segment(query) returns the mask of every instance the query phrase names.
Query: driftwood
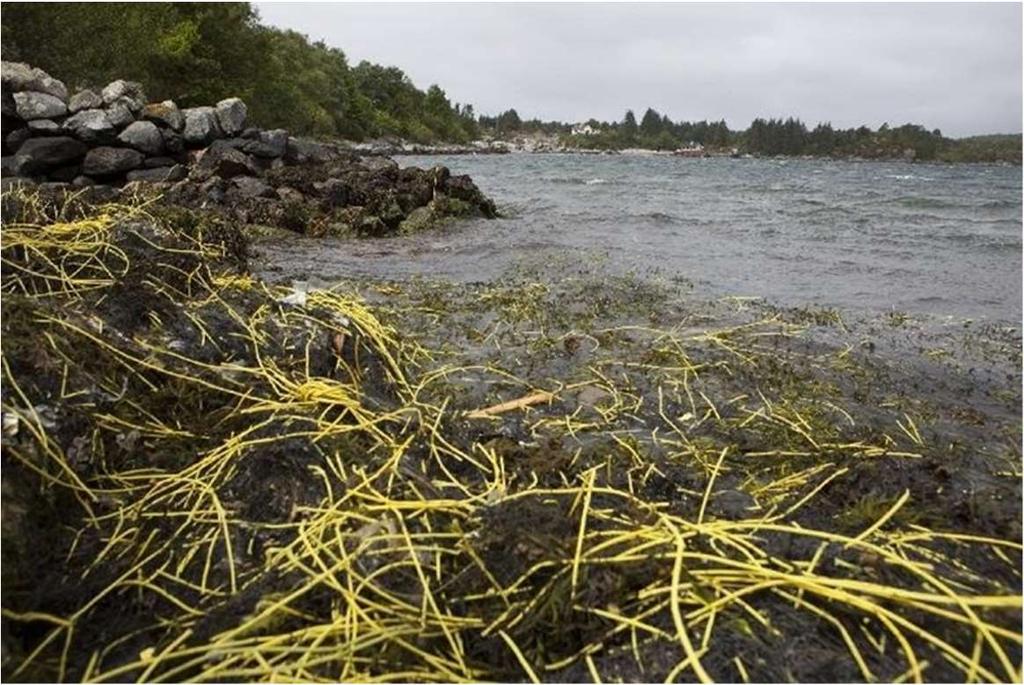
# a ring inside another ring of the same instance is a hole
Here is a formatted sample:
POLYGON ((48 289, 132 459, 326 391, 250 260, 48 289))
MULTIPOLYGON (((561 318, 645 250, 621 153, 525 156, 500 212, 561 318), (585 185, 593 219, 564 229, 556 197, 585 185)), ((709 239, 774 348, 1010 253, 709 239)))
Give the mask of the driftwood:
POLYGON ((486 418, 518 409, 546 402, 550 402, 556 395, 545 391, 539 391, 529 395, 513 400, 501 403, 488 407, 472 411, 466 417, 473 419, 486 418))

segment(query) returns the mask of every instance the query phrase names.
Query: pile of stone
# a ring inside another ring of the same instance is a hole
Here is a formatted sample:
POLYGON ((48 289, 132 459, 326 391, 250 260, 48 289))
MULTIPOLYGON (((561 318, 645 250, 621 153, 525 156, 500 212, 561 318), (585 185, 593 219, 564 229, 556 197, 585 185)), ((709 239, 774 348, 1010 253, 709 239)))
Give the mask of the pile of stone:
POLYGON ((118 79, 98 91, 85 89, 70 96, 65 84, 40 69, 22 63, 2 62, 3 174, 29 178, 39 182, 68 182, 78 185, 132 181, 173 181, 185 178, 192 151, 204 148, 219 140, 232 140, 233 146, 270 162, 285 155, 288 135, 283 131, 262 131, 246 127, 247 107, 239 98, 224 99, 212 107, 179 108, 172 100, 149 104, 141 84, 118 79))
POLYGON ((50 191, 89 186, 89 196, 101 200, 140 183, 156 186, 166 203, 219 212, 242 222, 274 225, 313 235, 379 235, 398 230, 419 230, 451 216, 496 216, 495 204, 483 195, 468 176, 452 176, 447 169, 400 168, 390 159, 362 157, 345 147, 291 137, 284 129, 269 130, 247 127, 247 107, 239 98, 227 98, 212 106, 181 109, 172 101, 148 103, 141 84, 117 79, 99 91, 83 90, 70 96, 64 83, 27 64, 3 62, 3 182, 35 183, 50 191))

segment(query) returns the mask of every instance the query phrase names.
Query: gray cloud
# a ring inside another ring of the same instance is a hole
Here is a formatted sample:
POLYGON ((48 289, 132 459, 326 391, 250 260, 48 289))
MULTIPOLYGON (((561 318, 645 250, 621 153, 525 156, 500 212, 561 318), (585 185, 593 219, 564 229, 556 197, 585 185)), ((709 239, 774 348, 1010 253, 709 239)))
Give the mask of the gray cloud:
POLYGON ((521 116, 574 121, 589 118, 619 120, 627 107, 641 113, 648 105, 675 119, 725 119, 733 127, 745 128, 755 116, 798 116, 811 125, 823 120, 841 126, 919 123, 955 136, 1022 130, 1022 12, 1020 3, 819 4, 379 4, 256 3, 265 23, 296 30, 344 50, 353 64, 364 59, 402 68, 420 88, 439 83, 453 101, 472 103, 478 112, 497 113, 514 105, 521 116))

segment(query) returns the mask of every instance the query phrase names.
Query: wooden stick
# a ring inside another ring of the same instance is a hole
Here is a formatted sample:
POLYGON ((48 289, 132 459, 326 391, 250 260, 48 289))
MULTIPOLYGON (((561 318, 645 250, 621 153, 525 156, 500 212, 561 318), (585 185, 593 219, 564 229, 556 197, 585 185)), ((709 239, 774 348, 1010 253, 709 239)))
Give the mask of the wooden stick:
POLYGON ((471 419, 485 418, 514 410, 545 402, 549 402, 555 398, 554 394, 544 391, 539 391, 529 395, 513 400, 494 405, 486 408, 475 410, 469 413, 467 417, 471 419))

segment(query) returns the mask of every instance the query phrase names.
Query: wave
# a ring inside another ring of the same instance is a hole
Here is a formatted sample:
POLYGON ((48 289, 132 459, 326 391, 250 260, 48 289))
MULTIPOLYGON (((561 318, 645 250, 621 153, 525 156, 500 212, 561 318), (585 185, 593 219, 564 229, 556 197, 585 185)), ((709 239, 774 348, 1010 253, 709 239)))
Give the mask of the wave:
POLYGON ((673 214, 657 211, 652 211, 640 215, 641 218, 650 220, 656 223, 669 224, 679 223, 681 219, 673 214))
POLYGON ((597 177, 557 176, 546 176, 539 179, 548 183, 563 185, 601 185, 611 183, 608 179, 597 177))
POLYGON ((920 176, 913 174, 890 174, 884 176, 887 178, 897 180, 905 180, 930 181, 934 181, 935 179, 931 177, 920 176))

